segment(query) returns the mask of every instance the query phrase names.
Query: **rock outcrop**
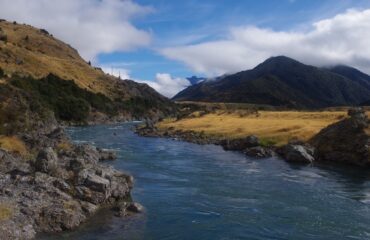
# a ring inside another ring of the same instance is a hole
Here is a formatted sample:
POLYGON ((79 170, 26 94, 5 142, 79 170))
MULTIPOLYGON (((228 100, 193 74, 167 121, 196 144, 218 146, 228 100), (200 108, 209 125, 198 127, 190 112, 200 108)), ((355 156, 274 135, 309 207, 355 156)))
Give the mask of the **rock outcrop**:
POLYGON ((256 147, 260 145, 259 140, 256 136, 252 135, 251 135, 244 138, 234 139, 228 139, 221 141, 221 144, 225 150, 240 151, 242 151, 248 148, 256 147))
POLYGON ((294 143, 290 143, 276 150, 282 156, 282 158, 288 162, 297 163, 307 163, 309 164, 314 162, 315 160, 315 156, 314 158, 315 153, 315 149, 307 144, 294 143))
POLYGON ((365 112, 362 108, 355 108, 348 111, 349 118, 333 124, 322 130, 308 142, 316 148, 316 158, 322 161, 338 162, 362 166, 370 166, 370 139, 369 135, 366 131, 368 130, 369 122, 368 118, 365 112))
POLYGON ((60 146, 69 142, 62 129, 58 128, 46 135, 35 133, 20 136, 35 155, 27 158, 0 149, 0 211, 4 211, 8 214, 0 214, 0 239, 33 239, 38 232, 55 232, 74 229, 96 212, 102 206, 126 203, 128 212, 139 212, 143 209, 137 206, 136 210, 131 202, 130 190, 133 185, 133 178, 128 175, 100 163, 100 161, 113 159, 117 156, 111 151, 98 149, 90 145, 76 145, 70 144, 68 148, 60 146))

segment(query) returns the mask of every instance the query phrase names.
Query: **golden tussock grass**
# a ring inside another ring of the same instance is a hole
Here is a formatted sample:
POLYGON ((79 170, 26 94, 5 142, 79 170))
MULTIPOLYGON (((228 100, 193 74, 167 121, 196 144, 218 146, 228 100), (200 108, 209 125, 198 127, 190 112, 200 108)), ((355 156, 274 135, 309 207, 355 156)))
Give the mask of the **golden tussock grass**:
POLYGON ((52 73, 66 80, 73 80, 82 88, 88 89, 94 92, 100 92, 110 96, 111 81, 106 80, 112 77, 105 74, 101 71, 91 66, 83 59, 79 55, 77 51, 68 45, 48 34, 41 33, 39 29, 23 24, 14 24, 6 21, 0 23, 0 27, 8 38, 7 42, 0 41, 0 68, 6 70, 6 74, 12 74, 16 73, 25 75, 29 75, 35 78, 40 78, 44 77, 50 73, 52 73))
POLYGON ((286 143, 292 139, 308 140, 316 134, 322 129, 333 123, 345 118, 347 113, 343 111, 302 112, 294 111, 260 111, 254 114, 244 115, 239 111, 232 113, 228 113, 223 111, 219 111, 214 113, 194 118, 187 118, 177 121, 172 119, 168 119, 158 124, 158 127, 162 129, 172 127, 179 130, 188 130, 200 132, 202 131, 206 134, 220 137, 231 138, 236 138, 243 137, 254 134, 264 141, 272 142, 281 145, 286 143))
POLYGON ((7 150, 7 151, 17 153, 21 155, 22 156, 27 156, 29 153, 26 146, 23 141, 18 138, 19 137, 11 136, 0 136, 0 148, 7 150))
POLYGON ((11 206, 7 204, 1 203, 0 204, 0 221, 3 221, 8 219, 12 217, 13 213, 13 210, 11 206))
POLYGON ((64 142, 59 143, 56 147, 58 151, 64 151, 66 152, 72 150, 72 144, 66 141, 62 141, 64 142))

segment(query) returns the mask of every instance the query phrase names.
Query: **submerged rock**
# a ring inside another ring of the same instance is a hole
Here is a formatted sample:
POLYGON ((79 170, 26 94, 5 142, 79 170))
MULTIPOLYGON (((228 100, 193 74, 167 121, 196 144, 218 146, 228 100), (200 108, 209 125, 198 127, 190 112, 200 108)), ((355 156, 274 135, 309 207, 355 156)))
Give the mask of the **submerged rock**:
POLYGON ((369 121, 365 111, 361 108, 355 108, 348 111, 349 118, 333 124, 322 130, 309 141, 316 149, 316 155, 319 160, 324 161, 338 162, 362 166, 370 166, 370 138, 366 131, 369 126, 369 121))

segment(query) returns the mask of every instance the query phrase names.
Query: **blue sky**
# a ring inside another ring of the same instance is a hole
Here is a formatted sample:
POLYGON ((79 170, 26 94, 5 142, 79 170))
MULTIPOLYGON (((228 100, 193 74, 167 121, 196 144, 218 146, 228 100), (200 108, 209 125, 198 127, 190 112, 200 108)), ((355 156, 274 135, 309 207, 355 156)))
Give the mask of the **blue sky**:
POLYGON ((194 0, 182 1, 160 0, 136 0, 138 4, 152 7, 153 11, 147 15, 133 20, 134 26, 151 32, 153 39, 151 46, 127 52, 119 52, 108 54, 99 54, 98 59, 99 64, 117 66, 116 63, 122 63, 122 67, 130 70, 130 76, 135 79, 152 80, 158 71, 168 73, 173 76, 185 78, 194 75, 205 75, 195 72, 181 62, 169 59, 158 53, 157 49, 164 47, 193 44, 225 38, 230 27, 250 25, 279 31, 310 28, 311 23, 325 18, 329 18, 350 8, 364 9, 370 7, 370 1, 330 0, 325 1, 319 0, 266 0, 262 1, 248 0, 206 0, 198 1, 194 0))
POLYGON ((284 55, 313 66, 325 66, 339 64, 350 65, 370 74, 370 0, 364 0, 185 0, 181 1, 171 0, 66 0, 60 1, 38 0, 0 0, 0 16, 11 21, 23 22, 37 27, 46 29, 58 38, 76 48, 85 60, 91 60, 94 65, 102 67, 107 73, 120 74, 122 78, 127 78, 148 84, 161 93, 170 97, 190 84, 185 78, 193 75, 211 77, 233 73, 252 68, 271 56, 284 55))

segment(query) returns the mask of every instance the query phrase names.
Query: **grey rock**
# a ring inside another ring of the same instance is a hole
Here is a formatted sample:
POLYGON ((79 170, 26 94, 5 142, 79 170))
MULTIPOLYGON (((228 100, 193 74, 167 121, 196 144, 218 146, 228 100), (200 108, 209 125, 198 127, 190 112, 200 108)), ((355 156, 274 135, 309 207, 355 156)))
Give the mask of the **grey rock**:
POLYGON ((254 136, 255 135, 251 135, 244 138, 234 139, 230 139, 224 140, 220 143, 226 151, 227 150, 238 151, 242 151, 248 148, 255 147, 259 146, 260 143, 258 137, 254 136))
POLYGON ((55 171, 58 165, 58 158, 56 154, 52 148, 51 147, 47 147, 49 148, 42 149, 39 153, 35 162, 35 169, 38 171, 46 173, 50 173, 53 171, 55 171))
POLYGON ((109 150, 97 148, 98 151, 100 155, 99 158, 100 161, 114 160, 117 159, 117 155, 115 151, 111 150, 109 150))
POLYGON ((267 158, 271 157, 275 155, 275 153, 272 149, 259 146, 256 147, 248 148, 243 152, 248 156, 258 158, 267 158))
POLYGON ((288 144, 279 149, 278 151, 285 160, 289 162, 302 163, 310 163, 314 162, 315 158, 314 157, 314 148, 307 146, 302 145, 288 144))
POLYGON ((368 127, 368 120, 367 116, 362 108, 355 108, 348 111, 349 118, 330 125, 322 130, 309 141, 316 149, 316 155, 319 161, 337 162, 361 166, 370 166, 370 137, 366 130, 368 127))
POLYGON ((128 211, 136 213, 140 213, 144 211, 144 207, 140 204, 135 202, 132 202, 128 204, 127 209, 128 211))
POLYGON ((97 175, 89 174, 88 175, 85 181, 85 186, 95 191, 102 192, 106 192, 110 184, 110 181, 97 175))

